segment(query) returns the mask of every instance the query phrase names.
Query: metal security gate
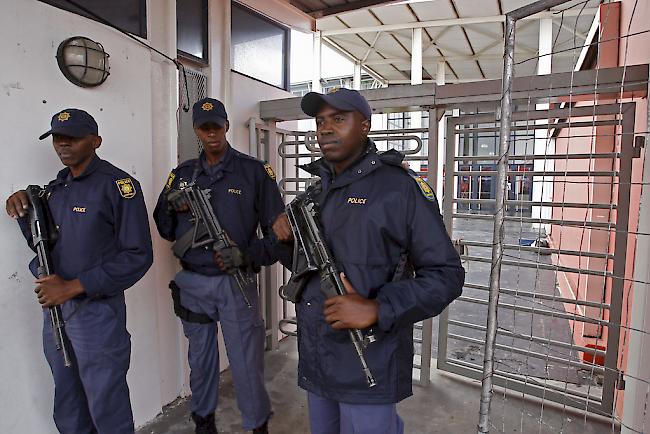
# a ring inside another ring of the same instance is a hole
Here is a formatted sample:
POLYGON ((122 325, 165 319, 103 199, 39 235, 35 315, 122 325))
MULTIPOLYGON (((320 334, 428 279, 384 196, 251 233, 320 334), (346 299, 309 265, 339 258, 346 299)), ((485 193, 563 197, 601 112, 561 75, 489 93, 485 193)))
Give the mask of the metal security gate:
MULTIPOLYGON (((596 105, 527 110, 525 103, 513 115, 507 186, 504 251, 502 265, 495 362, 495 384, 511 390, 606 415, 612 415, 616 387, 622 387, 618 365, 619 333, 624 286, 625 269, 632 160, 634 156, 634 103, 596 105), (577 283, 578 293, 571 297, 561 291, 566 279, 577 283), (580 193, 586 189, 601 199, 606 189, 610 199, 594 201, 580 193), (579 245, 565 245, 567 237, 579 238, 579 245), (605 346, 588 344, 583 341, 607 342, 605 346)), ((495 206, 494 187, 496 176, 499 122, 494 113, 451 117, 447 119, 443 217, 452 238, 458 239, 467 273, 463 295, 441 316, 438 344, 438 368, 474 379, 482 378, 491 255, 495 206)))
MULTIPOLYGON (((613 103, 623 95, 634 98, 647 96, 648 64, 624 67, 520 77, 513 80, 514 119, 508 170, 506 232, 498 313, 495 384, 500 387, 500 406, 505 410, 516 393, 523 419, 534 416, 524 412, 523 402, 529 397, 541 398, 541 411, 548 400, 561 404, 563 415, 568 407, 581 408, 581 414, 596 413, 612 416, 616 394, 625 386, 619 369, 623 363, 618 352, 619 330, 630 330, 621 323, 622 298, 629 290, 624 258, 627 241, 629 211, 631 162, 640 150, 634 146, 634 103, 613 103), (570 278, 577 282, 578 294, 562 292, 570 278), (588 194, 581 194, 575 187, 588 185, 588 194), (578 245, 569 245, 568 239, 579 239, 578 245), (583 147, 581 139, 594 146, 583 147)), ((441 209, 448 230, 462 257, 467 276, 463 297, 435 319, 440 325, 434 329, 425 321, 421 333, 416 325, 414 344, 421 355, 413 361, 422 385, 429 382, 431 355, 436 355, 438 369, 481 381, 487 318, 487 280, 492 264, 497 162, 497 108, 503 96, 500 80, 451 85, 398 86, 362 91, 375 113, 396 113, 412 110, 428 110, 430 120, 446 119, 447 126, 438 131, 438 122, 428 123, 426 153, 412 158, 427 158, 426 175, 434 188, 441 171, 444 179, 444 201, 441 209), (437 146, 439 134, 445 136, 445 155, 438 165, 437 146)), ((311 181, 306 173, 295 170, 295 163, 312 161, 318 154, 311 138, 305 144, 305 132, 278 130, 277 122, 305 119, 298 97, 260 102, 260 117, 266 121, 255 125, 258 139, 277 137, 267 142, 270 151, 279 150, 278 168, 280 184, 288 201, 311 181)), ((277 295, 277 287, 288 278, 288 272, 280 271, 275 286, 267 290, 267 324, 268 348, 277 348, 280 327, 292 330, 293 306, 282 302, 277 295)), ((412 134, 408 130, 398 132, 394 130, 390 134, 412 134)))
POLYGON ((180 108, 178 111, 179 120, 178 131, 178 161, 181 162, 189 159, 196 158, 202 149, 202 144, 194 132, 192 118, 192 107, 195 102, 207 96, 207 76, 201 72, 181 67, 179 77, 179 94, 180 108))

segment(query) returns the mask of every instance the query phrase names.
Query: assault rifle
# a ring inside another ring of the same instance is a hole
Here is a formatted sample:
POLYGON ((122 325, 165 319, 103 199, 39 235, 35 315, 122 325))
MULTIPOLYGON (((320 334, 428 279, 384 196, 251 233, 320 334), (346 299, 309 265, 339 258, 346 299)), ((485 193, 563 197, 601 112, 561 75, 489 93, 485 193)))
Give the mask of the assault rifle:
MULTIPOLYGON (((172 192, 167 199, 171 202, 183 198, 190 208, 194 224, 193 228, 178 239, 172 249, 175 256, 181 259, 187 250, 207 246, 211 246, 214 251, 220 251, 235 246, 219 222, 209 201, 211 191, 202 189, 193 182, 183 188, 172 192)), ((233 276, 248 307, 252 307, 246 292, 246 285, 251 281, 238 267, 228 273, 233 276)))
MULTIPOLYGON (((29 222, 32 238, 32 243, 37 253, 38 262, 37 275, 41 278, 55 273, 51 258, 51 249, 55 244, 57 237, 57 229, 53 221, 45 195, 45 190, 38 186, 34 185, 27 186, 26 191, 30 205, 28 211, 29 222)), ((52 330, 56 347, 62 354, 65 366, 70 368, 71 364, 70 358, 66 345, 66 339, 64 327, 64 322, 60 305, 49 307, 52 330)))
MULTIPOLYGON (((316 272, 320 273, 320 288, 327 298, 347 294, 332 255, 324 239, 320 224, 318 204, 314 200, 309 192, 303 196, 295 198, 286 208, 287 213, 294 237, 294 243, 292 275, 288 283, 280 288, 280 296, 289 301, 296 303, 300 300, 301 294, 310 279, 316 272)), ((348 329, 349 335, 360 362, 369 388, 376 385, 375 379, 369 368, 363 352, 368 344, 374 341, 374 336, 364 336, 360 329, 348 329)))

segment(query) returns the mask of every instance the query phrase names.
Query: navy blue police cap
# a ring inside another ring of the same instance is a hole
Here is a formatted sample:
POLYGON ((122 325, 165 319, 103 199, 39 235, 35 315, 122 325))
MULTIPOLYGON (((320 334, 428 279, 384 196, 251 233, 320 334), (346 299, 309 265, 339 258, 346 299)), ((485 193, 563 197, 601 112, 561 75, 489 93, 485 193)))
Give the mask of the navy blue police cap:
POLYGON ((227 114, 224 106, 222 102, 216 99, 206 97, 196 102, 193 106, 193 126, 198 127, 209 122, 214 122, 223 127, 228 120, 227 114))
POLYGON ((326 94, 322 94, 315 92, 309 92, 301 99, 301 107, 304 113, 310 116, 315 117, 323 105, 327 104, 339 110, 346 111, 358 111, 367 119, 371 119, 372 111, 367 101, 358 91, 344 88, 339 88, 333 90, 326 94))
POLYGON ((46 132, 39 137, 40 141, 53 134, 57 134, 79 138, 89 135, 98 135, 98 125, 92 116, 85 111, 80 109, 68 108, 53 115, 51 122, 51 126, 50 130, 46 132))

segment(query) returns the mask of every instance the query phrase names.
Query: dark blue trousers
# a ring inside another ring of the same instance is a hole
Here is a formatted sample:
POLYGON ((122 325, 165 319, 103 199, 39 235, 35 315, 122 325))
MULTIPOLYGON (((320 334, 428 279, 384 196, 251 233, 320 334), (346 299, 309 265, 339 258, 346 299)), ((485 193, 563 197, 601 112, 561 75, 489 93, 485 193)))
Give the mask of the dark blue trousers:
POLYGON ((68 347, 73 363, 72 367, 65 368, 61 352, 56 350, 48 310, 44 310, 43 342, 45 355, 51 369, 55 383, 54 420, 59 432, 63 434, 134 434, 134 424, 126 376, 130 363, 131 342, 126 327, 126 309, 123 294, 104 300, 95 300, 84 303, 76 300, 70 300, 62 305, 63 316, 66 320, 65 329, 69 340, 68 347))
POLYGON ((396 404, 365 405, 361 404, 348 404, 321 397, 308 391, 308 399, 311 434, 404 434, 404 425, 396 410, 396 404))
MULTIPOLYGON (((243 430, 251 430, 262 425, 272 414, 270 400, 264 384, 264 340, 265 330, 260 310, 257 286, 253 283, 247 287, 247 295, 253 307, 247 307, 243 298, 233 279, 229 276, 207 276, 188 271, 181 271, 176 276, 175 280, 180 290, 182 306, 194 312, 206 314, 220 323, 232 374, 237 402, 242 418, 243 430)), ((191 411, 201 416, 205 416, 215 411, 219 396, 219 354, 216 324, 201 324, 182 321, 184 332, 189 342, 188 360, 190 365, 191 411)))

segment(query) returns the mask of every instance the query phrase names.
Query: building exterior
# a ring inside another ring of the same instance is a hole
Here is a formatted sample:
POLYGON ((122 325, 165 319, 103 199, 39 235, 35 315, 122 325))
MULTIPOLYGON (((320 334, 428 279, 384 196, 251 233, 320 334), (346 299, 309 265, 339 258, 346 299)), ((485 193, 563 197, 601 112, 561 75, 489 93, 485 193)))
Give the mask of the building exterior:
MULTIPOLYGON (((477 11, 471 0, 453 0, 433 11, 422 4, 407 4, 417 19, 405 13, 404 2, 360 2, 264 0, 149 0, 109 2, 91 1, 110 21, 128 31, 135 39, 78 12, 67 0, 0 0, 0 57, 4 60, 0 73, 0 120, 5 136, 3 144, 7 161, 0 172, 0 191, 4 197, 29 184, 46 184, 61 167, 49 145, 37 140, 54 112, 73 105, 94 114, 104 141, 98 154, 138 178, 150 213, 171 168, 199 152, 186 108, 203 95, 224 100, 231 122, 229 141, 238 149, 268 160, 275 168, 285 165, 278 153, 279 132, 272 129, 261 139, 260 102, 299 96, 311 90, 326 91, 334 87, 352 87, 371 92, 394 86, 426 85, 435 82, 440 89, 500 76, 502 35, 494 35, 489 26, 500 24, 500 0, 484 7, 496 10, 477 11), (56 51, 61 41, 80 34, 101 43, 110 56, 110 77, 97 88, 81 88, 67 81, 57 67, 56 51), (314 78, 309 82, 291 83, 289 60, 291 30, 314 34, 314 78), (353 76, 321 78, 320 47, 325 39, 356 63, 353 76), (373 18, 366 9, 340 20, 337 13, 381 3, 396 3, 373 18), (464 37, 473 53, 442 53, 439 44, 452 46, 464 37), (436 13, 450 13, 456 1, 462 16, 442 20, 451 31, 436 21, 436 13), (255 145, 261 140, 268 145, 264 156, 255 145), (475 27, 466 32, 463 25, 474 22, 475 27), (179 60, 181 68, 164 56, 179 60)), ((51 418, 52 382, 41 348, 41 313, 31 290, 33 279, 26 266, 31 256, 16 225, 10 218, 0 218, 0 279, 4 279, 0 299, 0 385, 11 392, 0 395, 0 432, 55 433, 51 418)), ((127 292, 128 328, 132 336, 131 367, 128 378, 137 427, 154 418, 166 404, 189 393, 186 341, 173 310, 167 285, 178 267, 167 242, 154 234, 154 266, 138 284, 127 292)), ((650 339, 630 333, 629 327, 645 330, 650 308, 644 300, 648 285, 633 283, 648 244, 634 234, 644 222, 639 217, 646 146, 633 161, 626 252, 616 252, 610 236, 549 224, 543 227, 551 246, 580 251, 600 250, 610 255, 625 255, 623 310, 618 369, 649 380, 650 339)), ((650 64, 649 2, 624 0, 603 5, 591 0, 588 15, 566 14, 576 19, 577 37, 584 38, 595 15, 601 24, 598 57, 583 69, 650 64)), ((438 186, 442 198, 445 117, 456 117, 470 113, 431 107, 433 98, 414 112, 408 107, 373 115, 374 130, 423 129, 416 134, 424 145, 410 166, 438 186), (434 123, 432 112, 440 114, 437 167, 425 152, 434 123)), ((508 199, 528 203, 517 215, 582 221, 588 216, 584 208, 570 210, 530 205, 530 201, 566 201, 566 191, 536 189, 532 172, 541 169, 535 162, 511 160, 509 183, 508 199)), ((495 206, 483 203, 495 197, 494 175, 459 175, 453 189, 464 202, 453 210, 491 215, 495 206)), ((458 143, 460 154, 475 158, 457 171, 493 173, 498 145, 496 134, 460 133, 458 143)), ((559 272, 559 293, 566 299, 610 303, 612 280, 559 272)), ((553 140, 554 153, 612 152, 614 144, 605 137, 617 131, 610 126, 599 126, 592 139, 579 140, 562 131, 553 140)), ((537 25, 523 24, 534 33, 522 33, 524 56, 539 55, 553 36, 552 28, 567 30, 567 24, 548 14, 537 25)), ((642 383, 616 395, 618 416, 625 414, 630 426, 643 426, 648 391, 642 383)), ((571 189, 572 201, 610 202, 617 191, 613 183, 594 188, 586 184, 594 177, 584 176, 571 189)), ((528 131, 518 131, 512 153, 544 153, 547 138, 528 131)), ((607 328, 581 326, 572 333, 575 345, 607 346, 607 328)), ((572 70, 574 59, 559 52, 557 63, 541 62, 534 68, 526 64, 521 75, 541 75, 572 70)), ((554 254, 552 264, 612 271, 612 262, 554 254)), ((648 120, 647 99, 636 99, 636 133, 642 136, 648 120)), ((279 129, 301 131, 314 130, 314 123, 302 117, 276 124, 279 129)), ((567 304, 567 311, 608 321, 608 312, 581 310, 567 304)), ((379 146, 408 150, 410 141, 390 138, 379 146)), ((279 269, 272 269, 268 281, 281 282, 279 269)), ((560 162, 541 170, 567 170, 560 162)), ((283 312, 267 312, 267 318, 282 318, 283 312)), ((228 368, 227 355, 222 351, 222 369, 228 368)), ((296 175, 291 167, 279 175, 296 175)), ((629 94, 612 102, 627 102, 629 94)), ((267 127, 275 122, 268 116, 267 127)))
MULTIPOLYGON (((38 134, 47 129, 52 113, 71 106, 85 109, 96 118, 103 141, 99 155, 126 170, 139 180, 150 212, 170 170, 177 165, 179 151, 177 138, 184 126, 176 120, 184 100, 183 75, 172 62, 116 30, 85 17, 37 0, 1 0, 0 26, 3 30, 0 46, 2 60, 0 118, 5 134, 5 154, 12 157, 3 166, 0 182, 3 197, 30 184, 44 184, 54 178, 61 166, 49 143, 37 141, 38 134), (101 43, 110 56, 110 76, 100 87, 86 89, 73 85, 60 73, 55 56, 58 45, 68 37, 82 35, 101 43)), ((231 14, 236 8, 244 25, 247 13, 282 28, 311 31, 314 19, 284 1, 245 1, 235 4, 225 0, 185 2, 186 9, 198 4, 197 16, 206 19, 207 32, 204 46, 192 51, 192 35, 181 40, 189 53, 177 54, 177 2, 171 0, 141 1, 145 12, 135 19, 136 30, 145 30, 139 38, 171 58, 180 57, 188 72, 196 71, 206 77, 206 93, 225 101, 231 121, 229 140, 238 149, 249 152, 248 119, 257 116, 259 100, 289 96, 288 90, 253 78, 255 64, 239 66, 246 74, 235 71, 231 61, 231 14)), ((5 391, 0 398, 0 432, 56 433, 51 417, 53 384, 41 349, 41 313, 32 290, 33 279, 26 266, 32 254, 26 246, 15 222, 8 218, 0 218, 0 238, 5 247, 0 254, 0 271, 5 283, 0 294, 1 354, 0 383, 5 391)), ((185 340, 173 311, 167 285, 178 267, 168 244, 155 234, 154 239, 155 263, 145 277, 127 292, 128 328, 132 336, 131 368, 128 375, 136 427, 156 417, 164 405, 188 392, 185 340)), ((111 13, 114 21, 133 12, 126 8, 122 11, 106 6, 97 10, 111 13)), ((224 351, 221 358, 225 369, 228 360, 224 351)), ((282 68, 277 68, 276 76, 282 76, 282 68)), ((285 59, 286 52, 275 57, 285 59)))

